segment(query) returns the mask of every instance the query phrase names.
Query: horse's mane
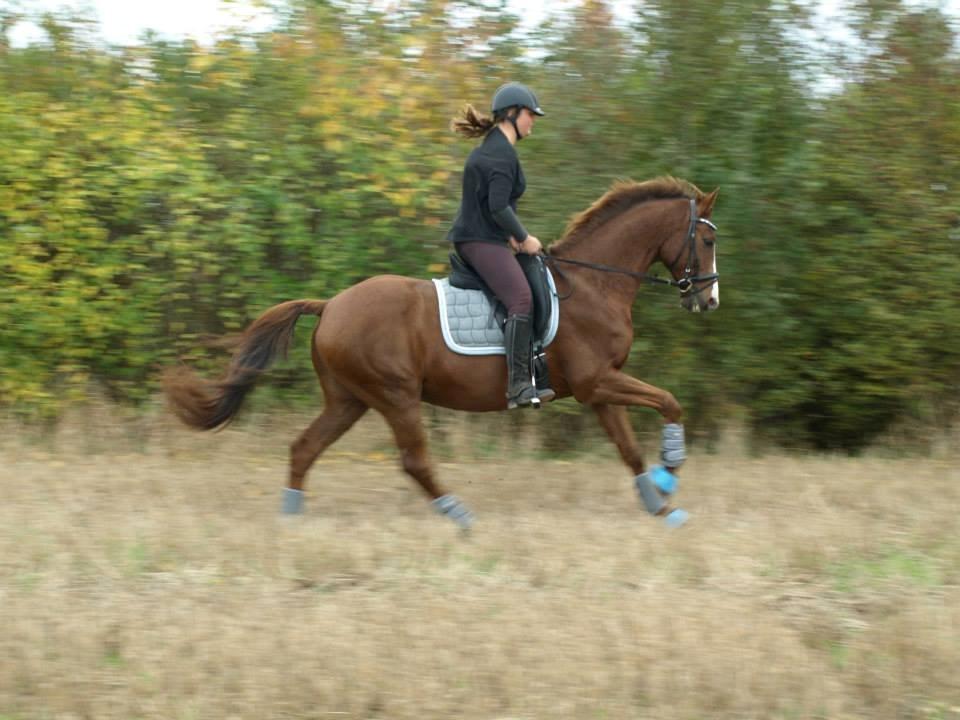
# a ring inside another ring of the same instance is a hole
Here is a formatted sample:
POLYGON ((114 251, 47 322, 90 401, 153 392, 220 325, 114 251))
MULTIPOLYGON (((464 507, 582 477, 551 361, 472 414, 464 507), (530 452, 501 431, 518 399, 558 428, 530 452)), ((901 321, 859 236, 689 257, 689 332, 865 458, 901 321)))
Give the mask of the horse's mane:
POLYGON ((612 218, 619 215, 630 207, 649 200, 683 198, 703 199, 704 195, 697 187, 687 181, 669 176, 664 176, 641 182, 626 180, 615 181, 607 192, 589 207, 572 218, 560 239, 550 249, 568 249, 612 218))

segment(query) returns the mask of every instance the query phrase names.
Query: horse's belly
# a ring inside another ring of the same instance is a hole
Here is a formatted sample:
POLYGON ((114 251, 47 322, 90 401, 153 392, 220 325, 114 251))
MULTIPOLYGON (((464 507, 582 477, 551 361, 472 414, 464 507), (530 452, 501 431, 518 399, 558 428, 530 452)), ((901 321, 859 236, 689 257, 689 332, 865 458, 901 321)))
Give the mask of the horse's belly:
POLYGON ((442 338, 437 338, 439 346, 436 359, 425 368, 422 399, 431 404, 452 409, 476 412, 498 411, 506 409, 506 364, 502 355, 490 356, 467 356, 452 354, 443 344, 442 338))

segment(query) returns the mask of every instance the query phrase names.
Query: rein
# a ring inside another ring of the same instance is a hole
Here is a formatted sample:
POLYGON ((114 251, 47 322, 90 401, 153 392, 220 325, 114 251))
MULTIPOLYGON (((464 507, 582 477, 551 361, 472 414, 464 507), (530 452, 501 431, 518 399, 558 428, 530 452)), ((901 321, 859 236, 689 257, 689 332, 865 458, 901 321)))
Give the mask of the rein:
MULTIPOLYGON (((692 274, 699 269, 696 248, 696 231, 698 223, 704 223, 716 231, 716 226, 709 220, 698 217, 696 210, 696 201, 690 197, 690 221, 685 243, 688 253, 683 276, 679 280, 662 278, 651 275, 591 262, 562 258, 546 254, 547 262, 575 265, 603 272, 622 274, 647 283, 679 288, 681 295, 688 295, 694 288, 694 284, 700 282, 710 283, 696 290, 697 295, 719 280, 719 272, 706 275, 692 274)), ((568 299, 573 293, 572 284, 561 270, 555 267, 556 272, 571 286, 570 292, 558 299, 568 299)), ((682 247, 680 253, 667 268, 672 269, 680 259, 684 249, 682 247)))

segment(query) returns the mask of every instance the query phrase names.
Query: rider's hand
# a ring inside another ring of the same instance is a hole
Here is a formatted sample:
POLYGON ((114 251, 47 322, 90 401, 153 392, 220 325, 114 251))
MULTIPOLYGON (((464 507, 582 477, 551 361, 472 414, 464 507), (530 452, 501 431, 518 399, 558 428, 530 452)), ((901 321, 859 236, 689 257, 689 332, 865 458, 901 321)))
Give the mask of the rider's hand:
POLYGON ((538 255, 542 250, 542 245, 537 237, 528 234, 527 238, 523 242, 518 244, 519 251, 531 255, 538 255))

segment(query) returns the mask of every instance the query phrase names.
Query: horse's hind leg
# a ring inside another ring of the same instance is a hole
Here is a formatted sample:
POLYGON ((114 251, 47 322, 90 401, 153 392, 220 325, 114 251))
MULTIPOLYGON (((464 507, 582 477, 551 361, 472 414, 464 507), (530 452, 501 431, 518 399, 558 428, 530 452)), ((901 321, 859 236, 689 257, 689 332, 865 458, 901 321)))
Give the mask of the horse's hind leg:
POLYGON ((323 411, 297 439, 291 446, 289 482, 284 494, 283 509, 284 514, 296 514, 302 511, 303 499, 303 487, 308 470, 318 457, 350 428, 368 409, 366 404, 338 387, 333 387, 331 383, 325 385, 326 404, 323 411))
POLYGON ((414 479, 431 499, 433 507, 440 513, 447 516, 465 530, 469 529, 473 522, 473 514, 456 496, 444 493, 435 481, 433 468, 428 455, 426 434, 423 427, 420 406, 417 404, 406 408, 383 410, 383 415, 393 431, 404 471, 414 479))

